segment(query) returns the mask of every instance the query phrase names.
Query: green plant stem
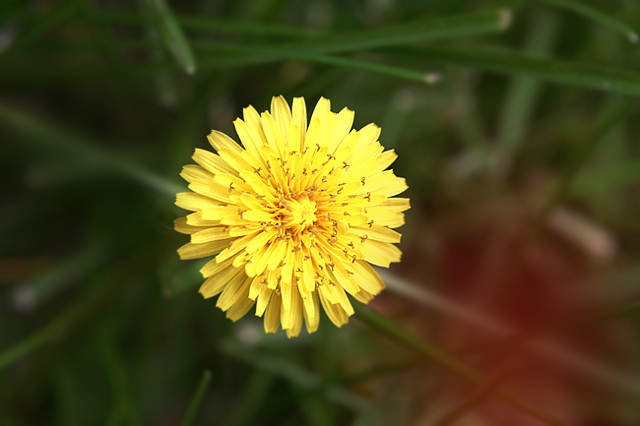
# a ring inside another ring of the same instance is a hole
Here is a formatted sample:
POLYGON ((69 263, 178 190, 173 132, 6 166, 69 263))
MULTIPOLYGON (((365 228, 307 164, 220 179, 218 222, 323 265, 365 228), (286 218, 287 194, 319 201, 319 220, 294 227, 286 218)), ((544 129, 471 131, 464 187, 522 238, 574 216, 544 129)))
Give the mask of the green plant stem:
MULTIPOLYGON (((312 31, 305 29, 282 25, 268 24, 260 22, 242 21, 216 19, 185 15, 175 15, 178 22, 184 29, 207 31, 214 33, 223 33, 262 37, 267 37, 289 39, 300 39, 308 37, 322 35, 321 31, 312 31)), ((88 21, 93 22, 101 22, 107 24, 118 24, 136 26, 144 25, 144 19, 137 14, 122 12, 112 12, 92 15, 87 17, 88 21)))
POLYGON ((165 195, 173 196, 177 193, 186 190, 183 186, 156 174, 142 167, 137 164, 101 148, 93 141, 84 139, 57 129, 27 114, 16 110, 0 103, 0 120, 4 125, 21 133, 40 145, 68 155, 72 159, 106 170, 120 174, 145 185, 165 195))
POLYGON ((54 319, 34 333, 28 336, 4 352, 0 352, 0 371, 38 349, 58 339, 69 331, 74 326, 82 323, 82 319, 101 311, 110 303, 124 286, 130 282, 131 278, 157 260, 158 253, 166 248, 166 244, 158 244, 145 250, 120 269, 116 274, 111 285, 103 285, 99 290, 91 292, 80 300, 73 303, 54 319))
POLYGON ((369 404, 365 399, 340 387, 334 386, 325 386, 319 377, 304 370, 300 367, 290 362, 278 357, 264 353, 258 353, 254 348, 244 347, 237 343, 232 341, 226 341, 221 347, 221 351, 228 355, 287 379, 294 384, 309 391, 323 391, 327 399, 339 404, 354 411, 361 411, 367 408, 369 404))
POLYGON ((210 384, 212 376, 210 370, 205 370, 195 391, 190 402, 189 406, 182 423, 180 424, 183 426, 191 426, 199 408, 202 402, 204 396, 210 384))
POLYGON ((157 30, 168 51, 186 74, 193 75, 196 71, 196 61, 189 42, 183 32, 181 27, 171 9, 168 5, 165 0, 141 0, 141 4, 150 24, 157 30))
POLYGON ((435 422, 435 426, 450 426, 455 425, 457 421, 488 398, 512 375, 516 367, 514 363, 508 364, 502 367, 485 382, 480 386, 470 395, 459 404, 446 413, 440 420, 435 422))
POLYGON ((573 86, 589 88, 612 93, 640 96, 640 72, 634 70, 597 65, 537 58, 503 49, 495 49, 479 46, 472 48, 413 47, 396 47, 392 49, 383 49, 387 54, 435 61, 469 67, 511 75, 528 75, 552 82, 573 86))
POLYGON ((639 38, 638 34, 634 28, 627 24, 604 13, 597 9, 590 6, 583 1, 569 0, 542 0, 544 3, 575 12, 575 13, 591 19, 596 22, 607 26, 625 35, 630 42, 638 44, 639 38))
MULTIPOLYGON (((481 384, 486 383, 485 375, 428 342, 416 336, 392 321, 370 309, 355 303, 354 308, 359 319, 375 330, 391 338, 402 345, 426 356, 445 368, 459 376, 471 382, 481 384)), ((564 422, 542 411, 504 388, 496 388, 493 393, 498 398, 521 411, 549 425, 566 425, 564 422)))
MULTIPOLYGON (((501 113, 495 149, 495 153, 500 156, 499 166, 506 166, 500 170, 503 176, 508 171, 513 156, 517 151, 524 138, 542 84, 539 79, 531 76, 522 75, 513 78, 506 96, 501 113)), ((532 18, 528 41, 525 47, 525 52, 533 57, 546 57, 550 51, 551 47, 560 27, 560 20, 557 14, 548 11, 535 14, 532 18)))
POLYGON ((18 37, 5 51, 0 53, 0 63, 22 50, 32 45, 40 38, 66 21, 72 16, 77 13, 81 5, 86 0, 70 0, 62 2, 62 4, 53 10, 43 14, 39 19, 18 37))
MULTIPOLYGON (((297 39, 313 37, 309 40, 290 44, 285 47, 325 53, 357 51, 378 47, 485 34, 505 30, 510 24, 511 10, 504 9, 499 10, 484 11, 463 15, 424 19, 400 25, 393 25, 381 28, 344 32, 332 35, 328 35, 321 32, 310 32, 299 28, 238 21, 225 21, 192 16, 178 15, 175 20, 188 29, 231 33, 263 37, 279 37, 297 39)), ((136 15, 123 13, 94 15, 88 19, 132 25, 140 25, 145 22, 136 15)))
POLYGON ((606 135, 628 115, 632 107, 637 100, 633 98, 627 98, 604 118, 601 123, 597 124, 592 134, 592 138, 586 142, 569 168, 562 177, 554 192, 543 210, 541 215, 540 223, 545 223, 549 215, 552 211, 567 195, 576 175, 589 159, 600 142, 603 141, 606 135))

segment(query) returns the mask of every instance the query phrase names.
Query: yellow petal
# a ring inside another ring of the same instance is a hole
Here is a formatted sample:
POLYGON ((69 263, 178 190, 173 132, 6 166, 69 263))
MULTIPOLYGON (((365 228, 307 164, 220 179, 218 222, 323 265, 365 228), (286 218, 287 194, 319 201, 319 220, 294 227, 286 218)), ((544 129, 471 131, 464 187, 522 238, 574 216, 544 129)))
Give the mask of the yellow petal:
POLYGON ((209 220, 203 219, 201 210, 197 212, 193 213, 186 216, 188 225, 204 227, 210 227, 220 225, 220 220, 209 220))
POLYGON ((365 260, 375 265, 388 268, 391 262, 399 262, 401 257, 401 252, 398 248, 391 244, 368 239, 364 244, 363 253, 365 260))
POLYGON ((399 194, 405 191, 408 187, 404 178, 396 177, 389 181, 386 185, 376 190, 372 190, 370 194, 380 194, 384 195, 389 198, 399 194))
POLYGON ((226 267, 220 270, 214 275, 209 278, 204 282, 199 291, 206 299, 212 297, 223 291, 231 280, 238 275, 242 275, 240 269, 227 265, 226 267))
POLYGON ((347 135, 351 131, 353 124, 355 112, 346 108, 344 108, 337 114, 337 121, 335 130, 332 138, 328 142, 329 153, 335 153, 347 135))
POLYGON ((407 198, 402 198, 395 197, 391 198, 388 198, 379 206, 384 208, 391 209, 397 212, 402 212, 408 210, 410 207, 410 200, 407 198))
POLYGON ((243 272, 239 272, 230 280, 218 299, 215 305, 225 312, 242 297, 247 297, 248 295, 249 287, 252 279, 246 276, 243 272))
POLYGON ((307 125, 307 115, 306 106, 304 98, 298 97, 293 99, 292 112, 292 123, 297 125, 300 133, 300 145, 297 149, 301 151, 305 148, 303 145, 306 133, 307 125))
POLYGON ((312 292, 310 296, 305 299, 303 299, 304 315, 307 330, 310 334, 316 331, 318 327, 320 318, 319 309, 319 303, 318 296, 317 292, 312 292))
POLYGON ((264 321, 265 333, 275 333, 280 325, 281 298, 276 294, 270 297, 266 310, 266 313, 264 321))
POLYGON ((209 227, 197 226, 193 226, 187 223, 187 217, 183 217, 174 220, 174 229, 178 232, 185 234, 193 234, 197 232, 208 228, 209 227))
POLYGON ((195 179, 213 180, 214 174, 200 166, 196 165, 187 165, 183 167, 180 176, 188 182, 190 182, 195 179))
POLYGON ((285 135, 287 132, 292 119, 291 112, 288 104, 284 97, 280 95, 280 96, 272 98, 271 107, 271 113, 276 122, 280 128, 281 134, 285 135))
POLYGON ((221 173, 229 173, 234 174, 237 172, 232 168, 223 160, 217 155, 209 151, 197 148, 192 158, 205 169, 210 172, 214 174, 221 173))
POLYGON ((224 250, 230 244, 231 240, 222 240, 199 244, 187 243, 178 249, 178 253, 181 259, 194 259, 201 258, 217 254, 224 250))
POLYGON ((210 181, 197 179, 193 179, 188 188, 197 193, 218 201, 220 202, 217 204, 230 202, 228 188, 214 181, 210 181))
MULTIPOLYGON (((275 291, 270 289, 264 285, 259 294, 257 303, 256 308, 256 316, 261 317, 263 316, 265 311, 267 308, 272 297, 274 297, 275 291)), ((277 325, 276 328, 277 330, 277 325)))
POLYGON ((234 258, 230 258, 222 262, 217 262, 215 258, 208 262, 200 269, 200 273, 206 278, 211 277, 215 275, 220 273, 232 265, 234 258))
POLYGON ((363 240, 366 240, 370 238, 379 241, 391 243, 399 243, 401 240, 401 234, 397 232, 392 230, 385 226, 375 225, 370 226, 372 227, 353 227, 349 229, 350 233, 359 237, 363 240))
POLYGON ((354 273, 353 277, 356 283, 364 290, 374 295, 378 294, 384 287, 384 283, 377 272, 366 262, 362 260, 356 260, 350 267, 350 271, 354 273))
POLYGON ((209 136, 208 134, 208 139, 213 148, 218 151, 224 148, 232 150, 232 151, 241 152, 242 148, 232 139, 225 134, 221 132, 213 130, 209 136))
POLYGON ((373 173, 376 173, 384 170, 388 167, 397 159, 397 155, 393 149, 391 149, 382 153, 376 160, 377 166, 373 173))
POLYGON ((219 226, 205 229, 191 235, 191 242, 197 244, 221 240, 232 238, 229 233, 227 226, 219 226))
POLYGON ((339 304, 333 304, 328 301, 325 297, 321 291, 319 297, 321 303, 330 320, 338 327, 340 327, 348 322, 348 316, 339 304))
POLYGON ((214 207, 220 205, 220 202, 214 200, 204 195, 191 192, 185 192, 181 193, 177 193, 175 202, 176 206, 189 211, 197 211, 202 210, 206 208, 214 207))

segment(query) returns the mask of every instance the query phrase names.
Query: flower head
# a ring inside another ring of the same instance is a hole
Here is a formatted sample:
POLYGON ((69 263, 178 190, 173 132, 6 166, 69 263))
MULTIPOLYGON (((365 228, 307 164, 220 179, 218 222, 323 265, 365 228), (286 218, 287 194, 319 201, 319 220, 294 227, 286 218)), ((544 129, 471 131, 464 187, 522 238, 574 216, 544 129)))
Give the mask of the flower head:
POLYGON ((256 315, 264 317, 265 332, 275 332, 281 324, 289 337, 298 335, 304 321, 310 334, 318 328, 321 305, 332 322, 338 326, 345 324, 354 312, 347 293, 360 302, 367 303, 384 288, 383 282, 370 264, 387 267, 400 259, 401 251, 392 244, 400 241, 401 234, 391 230, 404 224, 404 211, 409 208, 409 199, 392 197, 407 189, 405 180, 395 176, 392 170, 385 170, 397 157, 393 150, 385 151, 378 141, 380 129, 371 123, 358 131, 351 129, 355 112, 345 109, 336 114, 330 111, 330 101, 323 98, 317 103, 308 126, 304 98, 294 98, 292 109, 282 96, 272 98, 271 111, 260 114, 251 106, 244 109, 244 120, 238 119, 233 123, 243 147, 221 132, 214 131, 207 137, 217 154, 197 148, 193 158, 198 165, 186 165, 181 174, 193 192, 177 193, 176 206, 194 212, 175 221, 176 231, 191 235, 191 241, 177 251, 183 260, 217 255, 200 270, 206 279, 199 292, 206 298, 221 294, 216 304, 235 322, 257 304, 256 315))

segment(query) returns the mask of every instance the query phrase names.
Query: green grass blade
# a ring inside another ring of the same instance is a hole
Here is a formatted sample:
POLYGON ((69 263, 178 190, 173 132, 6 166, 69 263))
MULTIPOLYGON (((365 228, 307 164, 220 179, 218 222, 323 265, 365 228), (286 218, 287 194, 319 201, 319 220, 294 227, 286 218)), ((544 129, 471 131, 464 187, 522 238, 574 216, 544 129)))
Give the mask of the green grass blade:
POLYGON ((510 378, 517 366, 514 362, 508 363, 502 367, 495 373, 482 385, 478 387, 475 391, 456 406, 451 409, 440 418, 440 420, 434 423, 438 426, 453 426, 466 414, 470 412, 476 407, 490 397, 492 393, 508 379, 510 378))
POLYGON ((505 30, 511 23, 511 10, 505 9, 496 11, 485 11, 472 14, 448 17, 426 19, 407 24, 391 26, 386 28, 350 32, 317 38, 303 42, 290 44, 283 47, 302 51, 320 53, 333 53, 356 52, 369 49, 409 44, 427 41, 431 41, 493 33, 505 30))
POLYGON ((94 242, 83 246, 75 253, 67 258, 61 259, 50 269, 32 279, 19 283, 14 292, 14 297, 16 302, 29 309, 39 307, 64 289, 74 280, 85 274, 103 260, 107 251, 105 243, 98 242, 94 242))
POLYGON ((250 64, 256 64, 287 59, 293 59, 362 70, 420 82, 430 84, 436 83, 441 79, 438 73, 429 73, 357 59, 347 58, 309 52, 302 50, 267 46, 245 45, 209 42, 196 43, 197 47, 207 51, 213 50, 230 54, 229 58, 216 59, 212 58, 201 60, 202 66, 224 67, 233 66, 242 66, 250 64))
MULTIPOLYGON (((389 26, 384 28, 344 32, 331 35, 324 35, 318 32, 310 32, 299 28, 248 22, 220 20, 184 15, 175 17, 184 28, 216 32, 224 32, 263 37, 306 38, 312 35, 313 39, 302 42, 290 43, 283 47, 325 53, 349 52, 405 44, 487 34, 503 31, 511 24, 511 12, 508 8, 495 11, 487 11, 455 16, 424 19, 410 23, 389 26)), ((140 19, 134 15, 124 13, 112 14, 92 16, 90 19, 130 25, 138 25, 142 23, 140 19)))
POLYGON ((616 190, 620 188, 637 182, 640 178, 640 159, 631 159, 629 160, 620 162, 611 165, 605 166, 579 174, 575 179, 570 188, 570 193, 579 196, 584 196, 616 190))
POLYGON ((613 29, 625 35, 631 43, 638 43, 639 39, 638 34, 634 28, 627 24, 604 13, 597 9, 590 6, 583 1, 571 0, 541 0, 550 5, 569 10, 613 29))
POLYGON ((113 275, 105 276, 110 281, 102 285, 98 290, 90 292, 71 304, 55 318, 45 325, 8 349, 0 353, 0 371, 22 358, 46 345, 59 339, 74 327, 81 327, 86 324, 85 319, 96 315, 108 307, 115 299, 121 290, 131 283, 132 279, 155 263, 160 252, 167 249, 167 244, 161 243, 145 248, 132 257, 130 261, 119 266, 113 275))
POLYGON ((6 51, 0 53, 0 61, 9 57, 18 52, 27 48, 43 36, 60 25, 77 12, 81 3, 86 0, 71 0, 64 2, 54 10, 43 14, 44 16, 37 20, 34 25, 28 28, 10 45, 6 51))
POLYGON ((269 398, 269 393, 275 381, 275 376, 269 372, 262 369, 256 368, 246 386, 241 398, 230 414, 220 426, 241 426, 256 424, 256 418, 260 414, 259 410, 269 398))
MULTIPOLYGON (((235 34, 246 36, 266 37, 288 39, 303 39, 308 37, 322 35, 322 32, 307 29, 281 25, 258 22, 244 21, 239 21, 227 19, 216 19, 205 17, 186 15, 176 15, 176 18, 181 27, 191 30, 207 31, 213 33, 235 34)), ((91 22, 101 22, 107 24, 139 26, 144 25, 145 21, 139 15, 123 12, 112 12, 92 15, 86 18, 91 22)))
POLYGON ((153 189, 165 195, 173 196, 178 192, 184 191, 185 187, 145 169, 135 163, 111 153, 99 147, 97 143, 59 130, 48 124, 24 113, 15 110, 0 103, 0 120, 6 127, 17 131, 42 146, 61 152, 78 161, 112 172, 128 177, 153 189))
POLYGON ((623 120, 629 113, 636 100, 633 98, 627 98, 618 105, 613 108, 607 114, 595 127, 593 131, 591 140, 586 142, 569 168, 562 177, 549 201, 541 215, 541 223, 545 221, 550 213, 567 195, 575 177, 591 156, 597 146, 611 130, 623 120))
POLYGON ((255 348, 245 347, 233 341, 225 341, 221 348, 222 352, 228 355, 258 367, 288 380, 292 383, 304 389, 309 390, 324 391, 326 398, 334 402, 354 411, 361 411, 368 407, 368 402, 361 397, 343 388, 335 386, 326 386, 319 377, 280 357, 263 353, 258 353, 255 348))
MULTIPOLYGON (((399 296, 455 319, 474 329, 482 331, 501 339, 507 339, 517 333, 512 327, 478 311, 471 310, 466 306, 454 302, 424 287, 394 275, 385 270, 378 268, 379 273, 389 290, 399 296)), ((626 374, 592 359, 581 353, 574 352, 559 345, 555 342, 542 340, 528 342, 527 349, 563 368, 599 382, 599 386, 607 386, 613 390, 618 391, 623 390, 636 399, 640 396, 640 387, 635 379, 631 378, 626 374)))
POLYGON ((205 370, 200 381, 196 390, 190 402, 189 406, 182 423, 180 424, 183 426, 191 426, 199 408, 201 404, 205 393, 208 388, 211 381, 212 376, 210 370, 205 370))
POLYGON ((640 96, 640 72, 628 69, 589 64, 542 59, 509 51, 477 47, 473 48, 459 49, 432 47, 401 47, 403 48, 386 49, 387 52, 414 57, 418 56, 422 58, 495 72, 510 75, 526 75, 557 83, 599 90, 604 92, 640 96))
POLYGON ((167 49, 180 67, 189 75, 195 74, 196 70, 196 60, 189 43, 174 15, 165 0, 142 0, 142 4, 147 15, 152 25, 160 35, 167 49))
MULTIPOLYGON (((500 157, 499 165, 505 165, 507 170, 513 156, 523 139, 539 93, 542 86, 540 80, 531 76, 521 75, 514 78, 510 85, 503 106, 500 118, 495 150, 500 157)), ((533 57, 545 57, 549 53, 553 41, 558 32, 560 21, 558 15, 548 12, 542 12, 534 15, 526 47, 525 52, 533 57)))
MULTIPOLYGON (((357 317, 373 329, 389 337, 398 343, 427 357, 457 375, 473 383, 485 384, 487 380, 483 374, 446 352, 413 334, 394 322, 372 310, 359 304, 353 304, 357 317)), ((535 407, 528 402, 503 388, 497 388, 493 394, 513 407, 549 425, 565 425, 565 423, 549 414, 535 407)))

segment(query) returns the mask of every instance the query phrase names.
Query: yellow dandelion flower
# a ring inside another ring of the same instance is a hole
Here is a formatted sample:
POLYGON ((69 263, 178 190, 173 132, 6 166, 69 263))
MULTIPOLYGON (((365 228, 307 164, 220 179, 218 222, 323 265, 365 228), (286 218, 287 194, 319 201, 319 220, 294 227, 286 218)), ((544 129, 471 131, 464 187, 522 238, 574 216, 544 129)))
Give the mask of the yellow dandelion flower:
POLYGON ((347 293, 360 302, 367 303, 384 288, 382 280, 370 264, 386 267, 400 260, 401 251, 392 244, 400 241, 401 235, 393 230, 404 223, 404 211, 410 207, 407 198, 390 198, 408 189, 404 179, 395 176, 392 170, 385 170, 397 157, 393 150, 385 151, 378 141, 380 129, 371 123, 358 131, 352 129, 354 112, 345 108, 338 113, 330 112, 330 100, 321 97, 315 108, 308 126, 304 98, 294 98, 292 109, 282 96, 272 98, 271 111, 260 114, 251 106, 244 109, 244 120, 238 118, 234 124, 243 148, 225 134, 214 130, 207 138, 218 154, 197 148, 193 158, 198 165, 186 165, 181 174, 193 192, 177 193, 176 205, 193 213, 175 221, 175 230, 191 235, 191 241, 177 251, 183 260, 216 255, 200 270, 205 280, 199 292, 206 298, 220 294, 217 304, 235 322, 256 305, 256 315, 264 318, 265 332, 275 332, 281 324, 289 337, 298 336, 304 320, 309 333, 317 331, 321 305, 333 323, 340 328, 354 312, 347 293))

